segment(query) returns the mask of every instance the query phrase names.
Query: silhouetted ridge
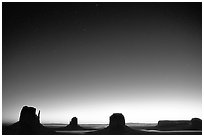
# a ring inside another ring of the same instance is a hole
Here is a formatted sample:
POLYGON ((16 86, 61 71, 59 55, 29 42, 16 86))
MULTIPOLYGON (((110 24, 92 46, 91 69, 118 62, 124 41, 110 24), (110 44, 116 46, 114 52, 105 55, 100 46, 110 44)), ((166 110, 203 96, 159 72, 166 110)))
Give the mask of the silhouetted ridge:
POLYGON ((37 117, 36 112, 36 108, 32 107, 24 106, 21 111, 19 121, 10 126, 6 129, 5 134, 22 135, 30 135, 51 134, 55 133, 55 132, 48 129, 43 126, 40 122, 40 110, 37 117))
POLYGON ((170 127, 185 126, 189 126, 190 125, 190 121, 188 120, 160 120, 158 123, 157 127, 161 128, 170 127))
POLYGON ((157 125, 157 128, 160 130, 202 130, 202 120, 198 118, 193 118, 190 120, 160 120, 157 125))

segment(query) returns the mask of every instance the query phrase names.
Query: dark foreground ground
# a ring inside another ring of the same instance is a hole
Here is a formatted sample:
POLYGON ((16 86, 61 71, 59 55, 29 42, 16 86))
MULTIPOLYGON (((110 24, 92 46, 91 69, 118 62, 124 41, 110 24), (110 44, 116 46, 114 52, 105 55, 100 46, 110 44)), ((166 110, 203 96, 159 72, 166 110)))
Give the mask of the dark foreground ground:
MULTIPOLYGON (((117 129, 114 131, 113 131, 108 128, 108 124, 83 124, 79 125, 84 128, 83 129, 77 130, 71 130, 64 128, 67 125, 63 124, 44 124, 44 127, 53 132, 49 132, 49 134, 58 135, 112 135, 116 134, 125 135, 202 135, 202 130, 195 130, 189 129, 185 127, 175 127, 177 128, 171 127, 167 127, 160 129, 162 128, 157 127, 157 124, 148 124, 134 123, 130 123, 123 129, 117 129)), ((3 133, 1 134, 5 135, 12 134, 9 130, 8 127, 10 126, 7 124, 3 124, 2 129, 3 133)))

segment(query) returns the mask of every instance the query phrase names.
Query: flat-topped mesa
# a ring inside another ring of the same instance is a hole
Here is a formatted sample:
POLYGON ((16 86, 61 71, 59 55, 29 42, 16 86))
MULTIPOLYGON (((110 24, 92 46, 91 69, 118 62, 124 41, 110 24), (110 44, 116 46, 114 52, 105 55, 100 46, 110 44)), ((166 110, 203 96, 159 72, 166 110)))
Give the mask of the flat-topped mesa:
POLYGON ((36 108, 32 107, 24 106, 21 111, 20 116, 19 123, 20 121, 21 125, 30 126, 38 126, 40 123, 40 118, 39 120, 40 116, 40 110, 37 117, 36 112, 36 108))
POLYGON ((110 116, 109 127, 112 129, 118 129, 126 127, 125 126, 125 119, 122 113, 115 113, 110 116))
POLYGON ((167 129, 171 128, 172 131, 172 129, 176 130, 185 129, 198 130, 202 130, 202 120, 198 118, 193 118, 190 120, 160 120, 157 125, 158 128, 161 129, 167 129))
POLYGON ((162 120, 158 121, 157 127, 162 128, 174 127, 175 129, 175 127, 184 126, 189 126, 190 125, 190 121, 188 120, 162 120))
POLYGON ((202 120, 198 118, 192 118, 191 121, 191 128, 197 130, 202 130, 202 120))

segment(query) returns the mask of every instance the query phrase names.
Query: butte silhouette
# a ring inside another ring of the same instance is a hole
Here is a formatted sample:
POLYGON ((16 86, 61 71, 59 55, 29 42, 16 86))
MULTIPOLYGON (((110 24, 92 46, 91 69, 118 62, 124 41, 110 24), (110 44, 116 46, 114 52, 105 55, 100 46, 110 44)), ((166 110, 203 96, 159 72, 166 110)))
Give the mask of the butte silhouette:
POLYGON ((82 130, 85 128, 82 128, 82 127, 78 125, 78 119, 75 117, 73 117, 70 122, 69 125, 68 125, 65 127, 63 128, 66 130, 82 130))
POLYGON ((90 134, 101 135, 132 135, 130 134, 134 135, 138 134, 138 135, 142 134, 146 134, 146 132, 134 130, 129 127, 125 125, 125 119, 123 115, 124 114, 119 113, 115 113, 111 115, 110 118, 109 122, 109 126, 101 130, 96 131, 88 133, 90 134))
POLYGON ((191 129, 198 130, 202 130, 202 120, 198 118, 192 118, 191 121, 191 129))
POLYGON ((36 108, 32 107, 24 106, 21 111, 19 121, 7 127, 7 128, 4 132, 4 134, 17 135, 45 135, 54 134, 55 132, 43 126, 40 122, 40 110, 37 116, 36 113, 36 108))

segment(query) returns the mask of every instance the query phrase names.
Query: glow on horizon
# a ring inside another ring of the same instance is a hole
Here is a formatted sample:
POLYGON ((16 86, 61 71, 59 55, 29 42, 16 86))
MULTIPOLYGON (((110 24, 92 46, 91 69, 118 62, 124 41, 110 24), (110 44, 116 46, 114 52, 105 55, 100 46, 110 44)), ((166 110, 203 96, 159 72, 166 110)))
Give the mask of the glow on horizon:
MULTIPOLYGON (((69 108, 65 109, 65 105, 56 104, 48 108, 44 106, 34 106, 32 107, 36 107, 36 114, 40 109, 41 113, 41 120, 40 118, 41 123, 59 123, 68 124, 72 117, 77 117, 79 124, 108 124, 110 115, 114 113, 122 113, 125 117, 126 123, 156 123, 160 120, 189 120, 195 117, 201 118, 202 116, 201 109, 201 105, 196 107, 194 106, 197 104, 186 103, 185 105, 179 104, 179 101, 165 103, 162 101, 154 102, 150 104, 142 102, 138 103, 131 102, 126 103, 121 102, 113 102, 108 105, 104 103, 89 104, 89 106, 85 107, 87 104, 79 106, 79 104, 74 108, 69 108)), ((5 119, 3 116, 4 123, 9 122, 17 122, 20 114, 20 109, 19 113, 13 114, 9 117, 15 118, 17 119, 9 119, 7 114, 5 119)), ((31 104, 28 103, 28 106, 32 106, 31 104)))
MULTIPOLYGON (((200 99, 202 96, 192 94, 194 92, 189 92, 185 96, 185 91, 182 96, 181 92, 177 92, 177 96, 171 93, 170 89, 164 93, 165 87, 160 86, 160 90, 164 92, 160 92, 158 97, 155 91, 148 92, 149 94, 144 93, 149 88, 142 88, 138 87, 134 89, 133 86, 128 85, 126 88, 124 83, 123 88, 118 87, 116 88, 112 88, 109 92, 107 88, 102 88, 95 93, 93 91, 97 90, 97 88, 86 88, 82 90, 88 94, 81 96, 79 91, 74 91, 71 96, 63 90, 65 90, 66 86, 55 89, 57 92, 52 91, 48 97, 43 91, 39 93, 41 95, 32 94, 36 92, 30 92, 24 95, 28 98, 23 98, 17 102, 11 105, 7 105, 3 103, 3 122, 17 122, 19 117, 21 108, 25 105, 32 106, 36 108, 36 114, 40 109, 41 113, 41 123, 69 123, 72 117, 77 117, 80 124, 81 123, 91 124, 98 123, 108 123, 110 115, 114 113, 123 113, 124 116, 127 123, 131 122, 134 123, 155 123, 161 120, 189 120, 195 117, 201 118, 202 114, 202 105, 201 101, 195 101, 200 99), (135 93, 132 91, 138 91, 142 91, 136 96, 130 96, 129 93, 135 93), (102 94, 104 90, 108 91, 106 94, 102 94), (64 93, 63 96, 60 96, 60 92, 64 93), (128 94, 121 91, 129 91, 128 94), (4 106, 8 106, 5 111, 4 110, 4 106), (120 91, 117 94, 116 91, 120 91), (76 98, 73 101, 72 98, 76 98), (97 97, 95 94, 97 93, 97 97), (111 95, 110 97, 107 95, 111 95)), ((190 89, 183 88, 183 89, 176 87, 180 90, 188 91, 190 89)), ((75 89, 79 90, 80 88, 75 89)))

